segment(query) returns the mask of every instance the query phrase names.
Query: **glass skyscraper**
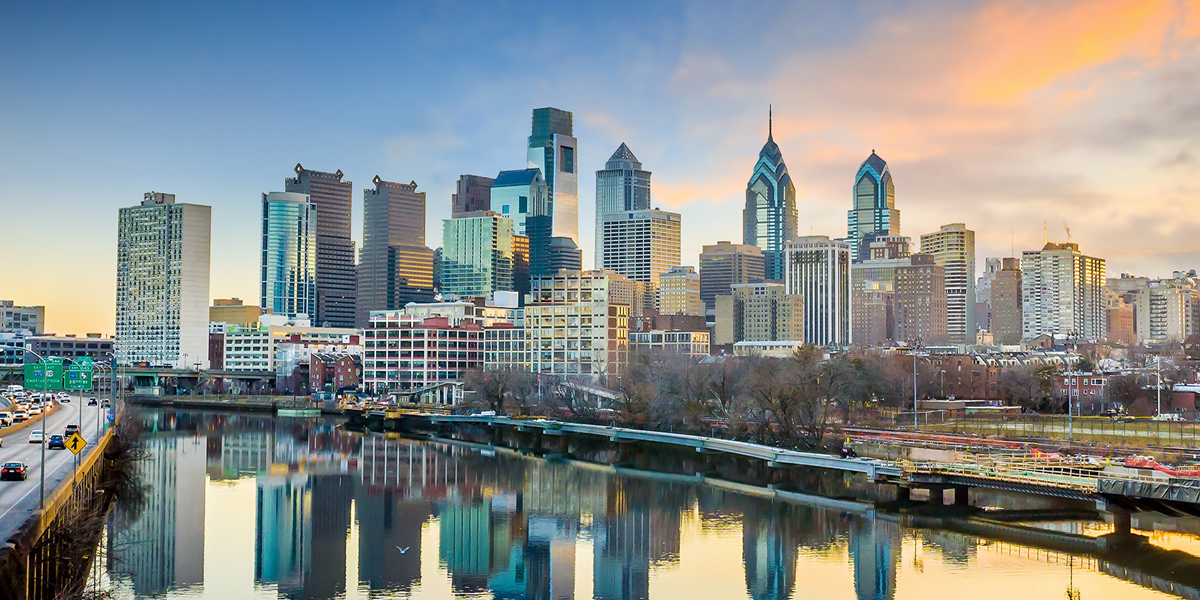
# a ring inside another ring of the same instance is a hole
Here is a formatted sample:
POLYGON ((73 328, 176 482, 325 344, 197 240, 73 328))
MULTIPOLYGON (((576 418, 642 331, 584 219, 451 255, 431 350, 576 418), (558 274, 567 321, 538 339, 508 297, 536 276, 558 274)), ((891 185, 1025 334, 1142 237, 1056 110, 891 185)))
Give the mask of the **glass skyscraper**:
POLYGON ((606 163, 604 169, 596 172, 596 235, 594 264, 596 268, 602 268, 602 260, 604 256, 604 223, 606 215, 631 211, 646 210, 650 209, 650 182, 651 172, 642 170, 642 165, 623 142, 606 163))
MULTIPOLYGON (((527 167, 540 169, 546 185, 548 206, 551 219, 551 237, 555 239, 550 245, 550 251, 559 255, 551 258, 552 262, 571 264, 578 262, 578 174, 577 141, 573 136, 573 114, 567 111, 548 107, 533 110, 531 135, 528 139, 527 167)), ((535 243, 531 238, 531 252, 535 243)))
POLYGON ((877 237, 900 235, 900 213, 895 207, 895 193, 893 181, 887 163, 872 150, 871 155, 861 164, 856 176, 853 191, 853 208, 848 213, 848 233, 847 240, 850 244, 853 258, 856 263, 869 259, 869 244, 877 237))
POLYGON ((796 237, 798 215, 795 202, 795 189, 778 146, 773 140, 770 117, 768 140, 761 150, 752 176, 747 187, 744 214, 744 244, 761 247, 765 261, 765 277, 769 280, 782 281, 785 277, 786 242, 796 237))
POLYGON ((339 327, 353 327, 355 323, 355 309, 357 293, 355 254, 355 243, 351 236, 352 182, 343 180, 344 175, 340 170, 330 173, 307 169, 298 163, 294 169, 297 176, 285 179, 285 191, 308 195, 311 203, 317 207, 316 233, 317 237, 316 281, 317 301, 313 324, 339 327))
POLYGON ((262 193, 262 223, 260 277, 260 306, 276 314, 284 314, 294 318, 300 315, 314 316, 316 305, 316 208, 305 194, 286 192, 262 193))
POLYGON ((442 294, 466 298, 478 296, 489 297, 496 291, 513 291, 513 221, 492 211, 479 211, 443 221, 443 241, 442 294))

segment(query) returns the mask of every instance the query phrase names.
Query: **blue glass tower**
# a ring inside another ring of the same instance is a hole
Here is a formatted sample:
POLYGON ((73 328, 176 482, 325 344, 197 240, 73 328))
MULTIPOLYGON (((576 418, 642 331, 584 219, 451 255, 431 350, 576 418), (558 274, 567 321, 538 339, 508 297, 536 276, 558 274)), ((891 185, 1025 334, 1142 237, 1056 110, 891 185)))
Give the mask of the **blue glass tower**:
POLYGON ((861 164, 856 176, 853 191, 853 208, 848 211, 848 233, 847 240, 851 246, 851 251, 854 262, 861 262, 869 258, 869 246, 877 237, 900 235, 900 212, 894 208, 895 200, 894 184, 887 163, 872 150, 871 155, 861 164))
POLYGON ((317 245, 316 208, 305 193, 273 192, 262 195, 262 222, 260 298, 262 308, 277 314, 285 314, 291 317, 306 315, 312 319, 316 309, 316 279, 317 245))
POLYGON ((768 140, 761 150, 752 176, 747 187, 744 213, 744 244, 757 246, 762 249, 765 261, 765 277, 769 280, 782 281, 785 277, 785 244, 796 237, 798 215, 795 202, 795 189, 778 146, 773 140, 770 113, 768 140))

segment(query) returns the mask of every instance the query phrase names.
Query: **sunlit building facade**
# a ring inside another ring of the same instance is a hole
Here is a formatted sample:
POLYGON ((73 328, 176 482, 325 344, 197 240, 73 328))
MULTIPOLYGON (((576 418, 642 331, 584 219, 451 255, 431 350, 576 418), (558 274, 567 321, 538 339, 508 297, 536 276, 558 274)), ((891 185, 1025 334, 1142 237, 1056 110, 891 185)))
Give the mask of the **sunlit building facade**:
POLYGON ((353 327, 355 323, 355 311, 357 291, 355 245, 351 235, 351 219, 353 183, 343 180, 343 173, 339 170, 333 173, 310 170, 297 163, 294 169, 295 177, 285 179, 285 191, 309 195, 309 200, 317 209, 316 225, 317 245, 316 273, 317 305, 313 318, 315 323, 338 327, 353 327))
POLYGON ((469 213, 459 218, 444 220, 443 237, 442 294, 463 297, 490 296, 497 291, 510 291, 514 290, 512 277, 514 252, 513 235, 513 220, 491 211, 483 211, 476 213, 469 213))
POLYGON ((796 237, 798 215, 795 200, 795 189, 778 146, 774 141, 769 127, 768 140, 761 150, 751 178, 747 186, 745 207, 743 212, 744 226, 744 243, 762 248, 765 261, 765 279, 781 281, 785 278, 786 265, 785 261, 786 243, 796 237))
POLYGON ((1023 323, 1021 336, 1026 339, 1045 334, 1066 336, 1086 340, 1101 340, 1106 334, 1106 314, 1107 304, 1105 294, 1106 279, 1104 259, 1083 255, 1076 243, 1059 243, 1047 242, 1041 250, 1023 252, 1021 263, 1022 282, 1021 286, 1023 323))
POLYGON ((787 243, 787 265, 785 285, 787 293, 801 295, 804 299, 804 342, 821 346, 848 346, 851 342, 851 256, 849 243, 824 236, 806 236, 787 243))
POLYGON ((260 305, 275 314, 310 317, 314 315, 316 304, 316 209, 305 194, 286 192, 270 192, 262 195, 262 228, 260 274, 260 305))
POLYGON ((377 176, 372 181, 376 188, 364 190, 364 230, 363 245, 358 272, 359 287, 356 305, 358 327, 366 327, 371 311, 402 308, 408 302, 429 302, 434 296, 433 270, 434 254, 425 244, 426 193, 417 191, 416 181, 405 184, 386 181, 377 176))
POLYGON ((868 259, 870 243, 879 236, 898 236, 900 232, 900 213, 895 207, 895 193, 894 184, 887 163, 872 150, 871 154, 861 165, 856 175, 853 191, 853 207, 848 213, 848 232, 847 241, 850 245, 854 262, 858 262, 868 259))
POLYGON ((947 309, 947 336, 950 343, 971 343, 975 338, 977 329, 975 323, 976 280, 975 271, 975 232, 966 228, 964 223, 953 223, 941 227, 939 231, 920 236, 920 252, 932 255, 936 264, 944 266, 947 309))

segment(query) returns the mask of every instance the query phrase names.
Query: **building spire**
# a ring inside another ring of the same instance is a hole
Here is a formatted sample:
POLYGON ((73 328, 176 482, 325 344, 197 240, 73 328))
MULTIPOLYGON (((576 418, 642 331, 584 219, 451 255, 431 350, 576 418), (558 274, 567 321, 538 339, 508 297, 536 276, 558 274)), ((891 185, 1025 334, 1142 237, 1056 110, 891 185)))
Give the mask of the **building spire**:
POLYGON ((769 126, 769 132, 768 139, 771 140, 773 136, 773 127, 772 120, 773 122, 772 109, 772 105, 769 104, 769 118, 768 122, 769 126))

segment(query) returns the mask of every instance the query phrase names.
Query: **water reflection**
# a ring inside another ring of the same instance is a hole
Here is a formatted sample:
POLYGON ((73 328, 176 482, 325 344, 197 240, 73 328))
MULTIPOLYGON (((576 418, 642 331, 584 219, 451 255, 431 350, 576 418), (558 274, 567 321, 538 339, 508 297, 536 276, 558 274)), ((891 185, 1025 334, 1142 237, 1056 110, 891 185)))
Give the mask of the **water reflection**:
MULTIPOLYGON (((867 510, 859 513, 782 503, 678 480, 617 476, 598 468, 538 460, 460 445, 347 433, 333 421, 309 422, 240 415, 150 412, 150 456, 142 475, 151 493, 140 514, 114 513, 108 532, 105 581, 114 584, 118 597, 277 597, 313 599, 385 597, 626 600, 675 597, 780 599, 798 597, 892 599, 901 586, 922 594, 948 590, 965 571, 981 584, 972 597, 1006 597, 1005 586, 1014 573, 1059 598, 1070 584, 1099 597, 1152 597, 1155 592, 1106 575, 1101 564, 1060 555, 954 533, 904 529, 897 518, 867 510), (243 550, 222 534, 241 523, 254 527, 253 570, 235 560, 243 550), (254 493, 235 509, 224 499, 243 489, 254 493)), ((843 482, 843 490, 862 482, 843 482)))

